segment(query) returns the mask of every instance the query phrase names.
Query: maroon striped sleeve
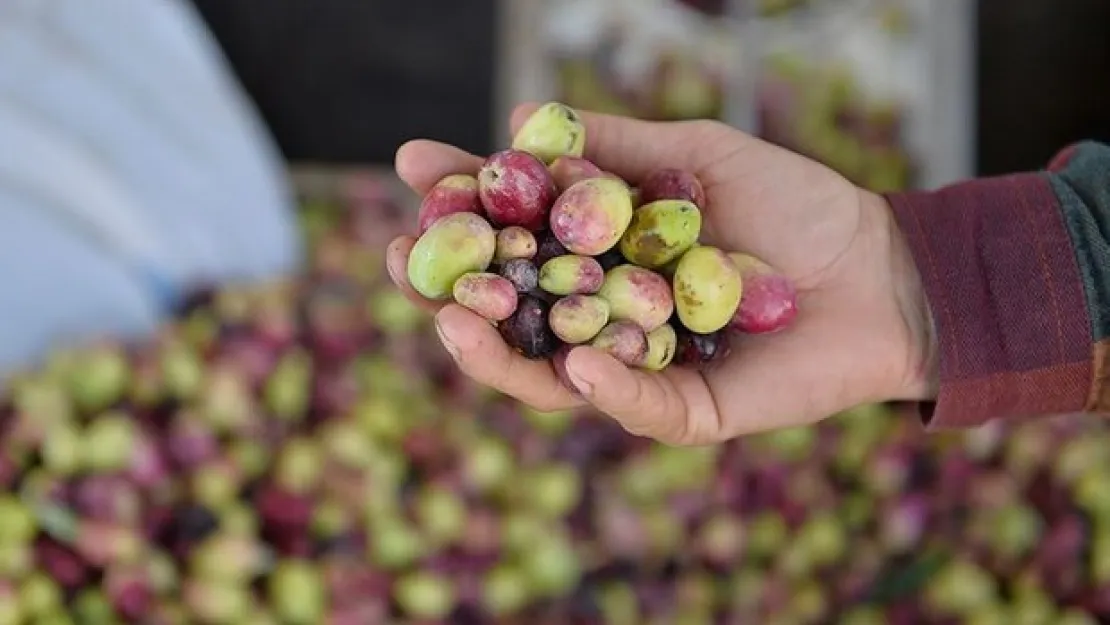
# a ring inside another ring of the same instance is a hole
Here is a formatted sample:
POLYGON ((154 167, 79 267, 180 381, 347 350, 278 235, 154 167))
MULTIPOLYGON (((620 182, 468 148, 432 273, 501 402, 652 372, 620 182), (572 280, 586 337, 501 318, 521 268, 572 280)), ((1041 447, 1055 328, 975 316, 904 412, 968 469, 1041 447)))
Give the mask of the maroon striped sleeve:
POLYGON ((1070 413, 1082 410, 1092 385, 1091 332, 1082 279, 1061 209, 1046 174, 1031 173, 964 182, 936 191, 888 195, 897 222, 906 237, 919 270, 934 319, 939 347, 939 393, 934 403, 922 407, 922 415, 931 428, 970 427, 989 420, 1070 413))

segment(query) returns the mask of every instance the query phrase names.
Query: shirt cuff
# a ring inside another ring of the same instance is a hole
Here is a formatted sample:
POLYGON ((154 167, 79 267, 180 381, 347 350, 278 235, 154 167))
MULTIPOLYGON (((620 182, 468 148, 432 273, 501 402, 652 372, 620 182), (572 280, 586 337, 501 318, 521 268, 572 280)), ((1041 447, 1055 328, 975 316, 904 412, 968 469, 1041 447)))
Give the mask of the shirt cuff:
POLYGON ((886 195, 915 260, 934 319, 939 349, 939 392, 935 402, 917 406, 919 414, 930 428, 970 427, 994 420, 1080 412, 1088 397, 1092 376, 1090 328, 1080 273, 1059 203, 1045 174, 1031 173, 969 181, 931 192, 918 191, 886 195))

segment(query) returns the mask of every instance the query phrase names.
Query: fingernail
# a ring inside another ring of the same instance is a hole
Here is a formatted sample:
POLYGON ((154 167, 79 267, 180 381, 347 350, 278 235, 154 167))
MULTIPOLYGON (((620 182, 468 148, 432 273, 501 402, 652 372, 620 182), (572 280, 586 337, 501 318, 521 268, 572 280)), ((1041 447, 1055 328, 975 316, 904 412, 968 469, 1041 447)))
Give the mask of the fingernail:
POLYGON ((569 367, 567 367, 567 376, 580 395, 587 396, 593 395, 594 386, 579 375, 569 367))
POLYGON ((458 360, 459 356, 459 352, 458 349, 451 340, 447 337, 442 328, 438 319, 435 322, 435 326, 437 334, 446 351, 450 354, 453 359, 458 360))

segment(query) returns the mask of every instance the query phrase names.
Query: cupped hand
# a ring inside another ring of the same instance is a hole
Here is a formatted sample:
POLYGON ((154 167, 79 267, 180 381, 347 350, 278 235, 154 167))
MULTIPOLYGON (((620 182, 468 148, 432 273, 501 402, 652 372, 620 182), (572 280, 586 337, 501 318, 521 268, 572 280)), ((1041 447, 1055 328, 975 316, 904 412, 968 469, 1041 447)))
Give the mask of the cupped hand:
MULTIPOLYGON (((460 306, 424 300, 406 284, 406 264, 414 239, 406 236, 392 242, 387 259, 390 275, 411 300, 436 313, 436 326, 444 346, 467 375, 543 411, 590 404, 617 420, 629 432, 677 445, 708 444, 759 431, 812 423, 854 406, 875 401, 927 399, 932 394, 929 321, 917 274, 883 198, 859 189, 827 167, 722 124, 710 121, 660 123, 582 112, 587 131, 587 159, 635 184, 655 168, 670 167, 691 171, 702 181, 708 199, 703 211, 703 243, 758 256, 793 280, 799 291, 798 316, 789 329, 770 335, 733 337, 731 355, 705 369, 673 367, 658 373, 629 369, 606 354, 589 347, 576 347, 565 362, 577 394, 561 384, 549 362, 527 360, 506 345, 490 323, 460 306)), ((447 174, 477 172, 484 159, 440 143, 418 139, 402 146, 395 157, 398 175, 421 195, 447 174)), ((536 105, 523 105, 511 117, 515 131, 536 105)))

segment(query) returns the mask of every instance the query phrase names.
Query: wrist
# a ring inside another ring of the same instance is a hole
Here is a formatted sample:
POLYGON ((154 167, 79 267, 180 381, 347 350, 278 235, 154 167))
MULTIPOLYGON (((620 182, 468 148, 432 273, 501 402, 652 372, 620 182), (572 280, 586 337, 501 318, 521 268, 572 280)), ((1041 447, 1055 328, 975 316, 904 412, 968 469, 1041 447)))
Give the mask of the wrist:
POLYGON ((893 339, 899 364, 899 376, 893 381, 890 400, 927 401, 936 398, 939 385, 938 341, 933 317, 918 268, 905 238, 894 218, 889 203, 881 195, 861 190, 863 205, 876 216, 882 230, 888 252, 889 264, 888 285, 899 317, 900 335, 893 339))

